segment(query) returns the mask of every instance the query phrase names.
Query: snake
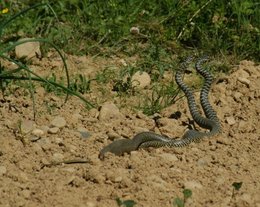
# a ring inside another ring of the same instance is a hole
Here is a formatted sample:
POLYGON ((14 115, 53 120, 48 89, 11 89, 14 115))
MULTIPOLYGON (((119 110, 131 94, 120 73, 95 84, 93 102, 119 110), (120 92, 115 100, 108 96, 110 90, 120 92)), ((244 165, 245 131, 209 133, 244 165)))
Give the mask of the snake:
POLYGON ((99 159, 104 159, 104 155, 109 152, 119 156, 129 152, 137 150, 141 148, 147 148, 152 147, 156 148, 163 147, 183 147, 188 145, 193 142, 199 142, 205 137, 211 137, 217 134, 221 131, 221 126, 218 118, 216 113, 212 107, 210 103, 208 98, 210 89, 213 81, 213 77, 209 71, 202 68, 202 64, 208 60, 208 56, 204 56, 198 59, 195 65, 196 70, 204 79, 204 83, 201 90, 200 95, 200 102, 204 113, 206 117, 202 116, 199 111, 196 104, 193 92, 183 81, 183 75, 189 65, 193 59, 192 55, 186 59, 182 64, 179 70, 177 70, 175 76, 175 80, 180 89, 183 91, 187 99, 189 109, 192 117, 195 122, 201 127, 209 131, 204 132, 198 131, 194 129, 190 129, 183 135, 181 139, 174 139, 152 132, 143 132, 139 133, 132 138, 134 139, 122 139, 116 140, 102 149, 99 154, 99 159))

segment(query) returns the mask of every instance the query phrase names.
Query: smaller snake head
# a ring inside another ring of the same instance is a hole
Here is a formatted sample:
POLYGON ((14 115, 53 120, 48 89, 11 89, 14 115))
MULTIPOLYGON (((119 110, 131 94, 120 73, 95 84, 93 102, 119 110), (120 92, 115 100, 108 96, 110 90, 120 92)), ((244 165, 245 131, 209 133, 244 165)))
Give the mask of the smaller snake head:
POLYGON ((114 154, 118 156, 125 154, 123 153, 128 153, 132 151, 137 150, 138 146, 135 146, 135 145, 132 140, 128 139, 119 139, 121 140, 117 140, 106 146, 101 150, 99 154, 99 158, 102 160, 104 159, 104 155, 109 152, 114 154))

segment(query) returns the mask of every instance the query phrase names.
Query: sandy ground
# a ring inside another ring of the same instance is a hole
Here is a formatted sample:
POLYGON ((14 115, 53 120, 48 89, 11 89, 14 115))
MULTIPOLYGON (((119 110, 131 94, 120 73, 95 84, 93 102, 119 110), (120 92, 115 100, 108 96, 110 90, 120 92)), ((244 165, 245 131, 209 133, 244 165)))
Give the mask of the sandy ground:
MULTIPOLYGON (((24 90, 19 88, 13 89, 13 93, 0 98, 0 206, 6 207, 27 206, 61 206, 100 207, 117 206, 116 198, 123 200, 135 200, 137 207, 173 206, 173 200, 177 197, 183 198, 182 191, 186 188, 192 190, 192 196, 186 202, 185 206, 238 207, 260 207, 260 107, 260 67, 247 60, 241 62, 239 66, 234 67, 231 74, 222 76, 213 85, 210 96, 210 100, 220 119, 222 126, 222 133, 212 138, 205 139, 199 143, 194 143, 187 147, 175 149, 167 148, 140 150, 118 157, 108 153, 104 161, 99 160, 98 155, 101 148, 120 137, 131 138, 138 132, 145 130, 150 130, 162 133, 172 137, 180 137, 188 127, 182 123, 188 123, 190 116, 186 101, 182 99, 175 104, 163 110, 157 124, 152 117, 147 116, 122 104, 116 95, 109 86, 104 86, 103 93, 97 85, 91 86, 91 92, 85 96, 103 105, 105 101, 113 102, 120 110, 113 116, 100 118, 100 108, 87 110, 82 102, 76 98, 72 98, 62 107, 62 98, 52 94, 48 94, 40 87, 36 89, 36 97, 37 119, 33 122, 32 103, 28 93, 24 90), (86 163, 48 165, 49 163, 74 159, 86 160, 86 163), (235 182, 242 182, 241 188, 237 190, 231 185, 235 182), (182 113, 179 119, 169 118, 178 111, 182 113), (49 128, 58 116, 58 127, 49 128)), ((91 75, 99 70, 103 70, 107 65, 118 65, 118 60, 97 59, 95 61, 87 57, 71 57, 70 72, 91 75)), ((41 61, 35 62, 33 67, 44 73, 46 69, 55 70, 62 65, 59 61, 45 58, 41 61)), ((135 102, 134 97, 127 97, 128 102, 135 102)))

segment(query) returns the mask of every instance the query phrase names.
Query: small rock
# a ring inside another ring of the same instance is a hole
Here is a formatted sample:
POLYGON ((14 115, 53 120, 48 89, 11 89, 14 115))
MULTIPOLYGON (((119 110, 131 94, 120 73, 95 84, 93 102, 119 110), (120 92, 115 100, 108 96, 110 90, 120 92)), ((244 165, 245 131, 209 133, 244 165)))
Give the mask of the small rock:
POLYGON ((246 79, 248 78, 238 77, 238 81, 244 84, 249 87, 250 83, 250 80, 246 79))
POLYGON ((243 95, 243 94, 239 92, 235 92, 233 95, 233 97, 238 103, 240 99, 243 95))
POLYGON ((208 164, 209 164, 207 160, 203 158, 201 158, 197 161, 197 165, 201 167, 208 166, 208 164))
POLYGON ((37 137, 40 137, 44 135, 44 131, 40 129, 34 129, 32 132, 33 135, 37 137))
POLYGON ((88 201, 87 201, 84 206, 87 207, 96 207, 97 206, 94 202, 88 201))
POLYGON ((59 145, 63 145, 63 139, 59 137, 55 138, 55 143, 57 143, 59 145))
POLYGON ((0 176, 4 175, 7 171, 6 167, 4 166, 0 166, 0 176))
POLYGON ((42 126, 38 128, 41 129, 43 132, 44 130, 45 135, 48 131, 49 129, 49 127, 45 125, 42 126))
POLYGON ((68 120, 70 124, 77 125, 77 124, 79 121, 80 120, 84 119, 83 118, 82 115, 78 114, 80 113, 77 113, 73 114, 69 120, 68 120))
POLYGON ((252 198, 250 194, 244 193, 240 196, 239 195, 239 200, 243 202, 241 203, 248 204, 252 204, 252 198))
POLYGON ((130 33, 136 35, 140 33, 140 31, 138 27, 131 27, 130 29, 130 33))
POLYGON ((20 125, 21 129, 21 132, 25 134, 29 133, 30 132, 34 129, 35 125, 34 121, 29 120, 25 120, 21 122, 21 127, 20 125))
POLYGON ((248 129, 249 123, 243 120, 241 120, 238 125, 238 128, 240 132, 246 132, 248 129))
POLYGON ((41 139, 36 142, 41 146, 41 148, 45 151, 51 149, 52 147, 50 140, 47 138, 41 138, 41 139))
POLYGON ((35 142, 41 138, 38 136, 32 135, 34 136, 30 137, 30 141, 32 142, 35 142))
POLYGON ((60 153, 54 153, 52 157, 52 159, 54 162, 58 162, 63 161, 64 157, 64 155, 60 153))
POLYGON ((119 61, 122 65, 126 67, 127 65, 126 61, 124 59, 120 59, 119 61))
POLYGON ((25 189, 21 191, 21 195, 25 198, 27 199, 30 198, 31 194, 31 192, 32 191, 25 189))
POLYGON ((99 117, 98 116, 99 120, 105 121, 104 120, 118 119, 122 119, 124 117, 122 113, 119 110, 115 104, 106 102, 107 103, 104 103, 100 110, 99 117))
POLYGON ((49 128, 48 133, 53 134, 57 134, 59 132, 59 128, 57 127, 51 127, 53 128, 49 128))
POLYGON ((231 126, 235 124, 236 122, 233 116, 229 117, 226 117, 226 122, 231 126))
POLYGON ((142 89, 150 85, 151 81, 151 79, 148 73, 139 71, 138 71, 132 76, 131 80, 132 84, 132 86, 137 88, 142 89))
POLYGON ((192 190, 197 188, 198 189, 202 189, 203 187, 200 183, 200 182, 194 180, 192 181, 188 181, 184 183, 185 188, 192 190))
POLYGON ((51 122, 51 126, 54 127, 62 128, 66 126, 66 120, 62 117, 58 116, 54 118, 51 122))
MULTIPOLYGON (((16 46, 15 49, 15 53, 17 58, 27 57, 25 58, 30 59, 36 56, 36 54, 40 55, 41 57, 40 44, 39 42, 27 42, 16 46)), ((29 39, 33 40, 34 39, 28 38, 24 38, 19 40, 20 41, 31 40, 29 39)))
POLYGON ((98 118, 99 112, 96 108, 93 108, 89 110, 89 113, 90 117, 94 118, 98 118))
POLYGON ((117 167, 119 168, 117 168, 113 171, 110 171, 106 173, 106 176, 107 180, 111 181, 112 183, 125 182, 126 179, 129 175, 129 173, 127 169, 121 168, 117 167))
POLYGON ((104 183, 105 179, 106 178, 102 175, 97 170, 91 169, 87 169, 83 177, 84 177, 85 180, 94 182, 95 183, 100 183, 98 184, 104 183))
POLYGON ((168 153, 163 153, 159 155, 162 159, 172 163, 178 161, 178 159, 176 155, 168 153))
POLYGON ((108 139, 112 140, 112 141, 116 139, 120 138, 120 135, 119 135, 115 132, 113 130, 109 130, 107 133, 108 139))
POLYGON ((164 191, 167 187, 166 188, 167 182, 160 177, 160 176, 155 175, 151 175, 146 178, 148 182, 149 183, 154 187, 152 188, 156 188, 158 190, 162 190, 164 191))
POLYGON ((78 127, 78 131, 83 139, 84 137, 85 139, 90 137, 91 135, 87 130, 87 129, 80 127, 79 129, 78 127))

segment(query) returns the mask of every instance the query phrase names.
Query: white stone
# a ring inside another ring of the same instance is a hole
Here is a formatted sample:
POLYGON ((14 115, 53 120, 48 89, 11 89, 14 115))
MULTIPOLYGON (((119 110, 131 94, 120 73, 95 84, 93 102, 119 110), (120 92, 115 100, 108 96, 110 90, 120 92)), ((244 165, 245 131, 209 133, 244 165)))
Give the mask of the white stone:
POLYGON ((51 122, 51 126, 55 127, 62 128, 66 126, 66 120, 62 117, 58 116, 54 118, 51 122))
POLYGON ((235 124, 236 122, 233 116, 229 117, 226 117, 226 120, 227 122, 230 126, 235 124))
POLYGON ((34 121, 28 120, 23 120, 21 123, 21 127, 20 125, 21 129, 21 132, 26 134, 30 132, 32 132, 33 128, 34 130, 35 125, 34 121))
POLYGON ((40 129, 34 129, 32 132, 32 134, 38 137, 40 137, 44 135, 44 131, 40 129))
POLYGON ((105 121, 113 119, 119 119, 123 118, 123 114, 120 111, 115 104, 107 102, 103 104, 100 110, 99 116, 99 120, 105 120, 105 121))
POLYGON ((176 155, 168 153, 163 153, 159 155, 162 159, 173 163, 174 162, 178 161, 178 159, 176 155))
POLYGON ((54 153, 52 158, 54 162, 58 162, 63 161, 64 157, 64 155, 60 153, 54 153))
POLYGON ((6 167, 4 166, 0 166, 0 176, 4 175, 7 171, 6 167))
POLYGON ((192 181, 188 181, 184 183, 185 188, 188 189, 192 190, 197 188, 198 189, 202 189, 203 187, 200 182, 193 180, 192 181))
POLYGON ((250 85, 250 80, 246 79, 248 78, 238 77, 238 81, 248 86, 250 85))
POLYGON ((49 128, 48 133, 53 134, 57 134, 59 132, 59 128, 57 127, 51 127, 53 128, 49 128))
POLYGON ((137 88, 142 89, 150 85, 151 81, 150 75, 146 72, 137 71, 132 77, 131 79, 132 85, 132 86, 137 88))
MULTIPOLYGON (((18 59, 19 58, 26 57, 28 59, 29 59, 36 56, 36 54, 41 55, 40 47, 40 43, 38 42, 27 42, 16 46, 15 49, 15 53, 18 59)), ((32 38, 31 38, 23 38, 18 41, 33 40, 32 38)))

